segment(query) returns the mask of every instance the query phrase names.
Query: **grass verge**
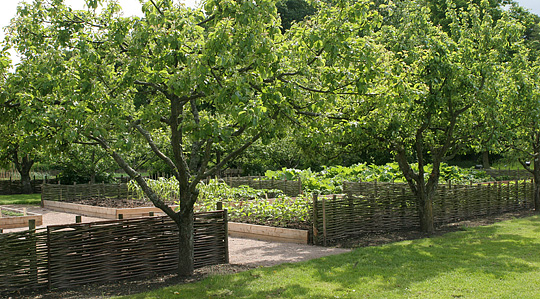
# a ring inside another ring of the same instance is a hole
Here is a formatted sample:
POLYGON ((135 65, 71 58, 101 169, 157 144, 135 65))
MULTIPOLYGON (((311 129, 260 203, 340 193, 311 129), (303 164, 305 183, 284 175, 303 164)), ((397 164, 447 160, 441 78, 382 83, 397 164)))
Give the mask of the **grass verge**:
POLYGON ((179 285, 137 295, 133 295, 125 298, 540 298, 540 253, 540 216, 507 221, 488 226, 472 228, 438 237, 394 243, 382 246, 359 248, 350 253, 327 257, 306 262, 256 269, 233 275, 213 276, 196 283, 179 285))
POLYGON ((37 205, 41 204, 41 194, 18 194, 16 195, 0 195, 0 205, 21 204, 37 205))

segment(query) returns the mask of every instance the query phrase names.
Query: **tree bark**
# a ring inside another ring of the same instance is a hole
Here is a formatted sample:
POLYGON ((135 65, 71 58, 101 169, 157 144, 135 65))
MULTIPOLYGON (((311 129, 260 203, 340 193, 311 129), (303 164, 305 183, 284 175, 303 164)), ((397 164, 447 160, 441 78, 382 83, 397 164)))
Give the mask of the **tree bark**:
POLYGON ((194 237, 194 229, 193 225, 194 219, 194 214, 193 209, 181 209, 180 214, 178 226, 179 230, 179 250, 178 271, 178 275, 182 277, 187 277, 192 275, 194 270, 194 245, 193 241, 194 237))
POLYGON ((418 191, 416 195, 417 199, 417 204, 421 231, 431 234, 435 232, 434 226, 433 203, 434 192, 428 192, 425 187, 419 185, 418 191))
POLYGON ((21 177, 22 192, 25 194, 32 194, 34 190, 31 183, 30 171, 34 163, 35 162, 26 155, 20 161, 16 152, 13 157, 13 161, 17 170, 21 177))
POLYGON ((482 153, 482 164, 484 169, 490 169, 489 151, 485 150, 482 153))

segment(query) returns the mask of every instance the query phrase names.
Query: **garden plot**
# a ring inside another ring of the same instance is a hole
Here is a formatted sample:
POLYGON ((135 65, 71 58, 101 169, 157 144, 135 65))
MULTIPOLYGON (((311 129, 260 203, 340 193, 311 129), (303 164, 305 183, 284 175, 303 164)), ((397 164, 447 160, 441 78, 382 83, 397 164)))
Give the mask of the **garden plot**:
POLYGON ((21 209, 17 209, 5 207, 0 206, 0 229, 8 229, 13 228, 28 227, 29 223, 29 220, 35 220, 35 225, 38 226, 42 225, 43 220, 42 219, 42 215, 34 213, 28 212, 25 208, 21 209))
MULTIPOLYGON (((311 224, 309 218, 309 208, 311 199, 307 197, 290 198, 281 194, 276 198, 268 198, 267 193, 276 194, 280 190, 257 190, 246 187, 238 188, 232 188, 223 183, 213 181, 201 186, 201 195, 194 210, 201 212, 216 210, 218 202, 222 202, 222 208, 228 210, 229 230, 230 235, 269 241, 278 241, 304 244, 308 243, 311 224)), ((45 208, 57 211, 102 218, 117 219, 121 213, 125 219, 129 218, 149 216, 150 212, 156 215, 162 212, 149 201, 144 199, 144 195, 135 190, 134 199, 122 199, 117 196, 106 198, 93 197, 81 198, 81 193, 71 189, 70 193, 77 194, 74 199, 70 199, 65 195, 69 192, 62 192, 63 196, 61 201, 47 200, 42 201, 45 208)), ((168 191, 164 198, 175 198, 174 190, 179 190, 172 183, 161 180, 161 182, 151 181, 149 183, 157 184, 162 183, 168 183, 169 188, 164 187, 155 189, 168 191)), ((84 184, 68 187, 72 189, 79 187, 85 188, 84 184)), ((43 186, 46 193, 48 186, 43 186)), ((61 188, 56 184, 53 188, 61 188)), ((122 190, 122 194, 128 194, 122 190)))

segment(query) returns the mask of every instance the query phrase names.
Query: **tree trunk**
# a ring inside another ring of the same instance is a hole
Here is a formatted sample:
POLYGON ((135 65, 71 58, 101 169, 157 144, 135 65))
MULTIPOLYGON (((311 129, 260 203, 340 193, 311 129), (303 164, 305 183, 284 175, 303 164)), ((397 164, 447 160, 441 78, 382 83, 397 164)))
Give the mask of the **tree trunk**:
POLYGON ((534 209, 536 213, 540 213, 540 162, 537 157, 534 161, 534 169, 532 170, 533 174, 534 186, 534 209))
POLYGON ((184 277, 191 276, 194 270, 194 245, 193 238, 194 232, 193 228, 194 216, 193 208, 189 208, 180 210, 180 216, 178 225, 179 231, 179 247, 178 274, 180 277, 184 277))
POLYGON ((486 150, 482 152, 482 158, 483 168, 486 169, 490 169, 490 168, 489 151, 486 150))
POLYGON ((29 172, 20 173, 21 177, 22 191, 24 194, 33 194, 34 192, 31 182, 30 172, 28 171, 29 172))
POLYGON ((422 231, 430 234, 434 233, 434 228, 433 205, 433 201, 434 193, 427 192, 423 186, 419 186, 418 191, 416 195, 417 199, 417 204, 420 223, 420 227, 422 231))
POLYGON ((28 156, 24 156, 19 162, 18 155, 14 153, 14 157, 13 161, 17 170, 19 173, 21 177, 22 191, 24 194, 32 194, 34 190, 31 184, 31 182, 30 171, 34 163, 33 159, 32 161, 28 156))

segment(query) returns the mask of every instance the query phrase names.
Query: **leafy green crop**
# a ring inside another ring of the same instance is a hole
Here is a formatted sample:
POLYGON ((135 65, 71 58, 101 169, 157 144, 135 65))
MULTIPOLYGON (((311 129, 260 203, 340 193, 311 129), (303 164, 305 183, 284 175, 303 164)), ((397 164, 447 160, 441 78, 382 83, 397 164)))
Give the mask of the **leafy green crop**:
MULTIPOLYGON (((312 172, 311 169, 303 170, 285 168, 281 170, 274 171, 268 170, 263 179, 290 180, 301 180, 305 193, 315 192, 323 194, 341 193, 343 182, 347 181, 352 182, 356 182, 360 181, 367 182, 373 181, 388 182, 406 182, 398 165, 396 162, 378 166, 376 165, 357 164, 350 167, 336 166, 330 167, 326 167, 320 172, 312 172)), ((460 184, 472 182, 482 182, 494 180, 485 172, 473 169, 466 169, 448 165, 443 163, 441 166, 441 183, 450 181, 455 184, 460 184)), ((432 165, 426 165, 426 176, 432 169, 432 165)), ((418 166, 413 163, 412 168, 417 172, 418 166)))
MULTIPOLYGON (((215 210, 218 202, 222 202, 225 209, 228 209, 229 217, 229 221, 269 225, 280 227, 301 228, 307 228, 309 225, 309 214, 311 201, 310 196, 305 196, 294 198, 286 197, 281 190, 255 189, 247 186, 231 187, 219 180, 210 180, 210 182, 199 184, 199 198, 196 204, 195 209, 199 211, 210 211, 215 210), (268 199, 268 194, 271 194, 274 198, 268 199)), ((160 177, 157 181, 148 179, 147 182, 154 190, 158 190, 160 196, 170 202, 178 201, 178 182, 173 178, 168 179, 160 177)), ((140 199, 145 199, 144 193, 134 181, 127 184, 131 190, 134 190, 140 199)))

